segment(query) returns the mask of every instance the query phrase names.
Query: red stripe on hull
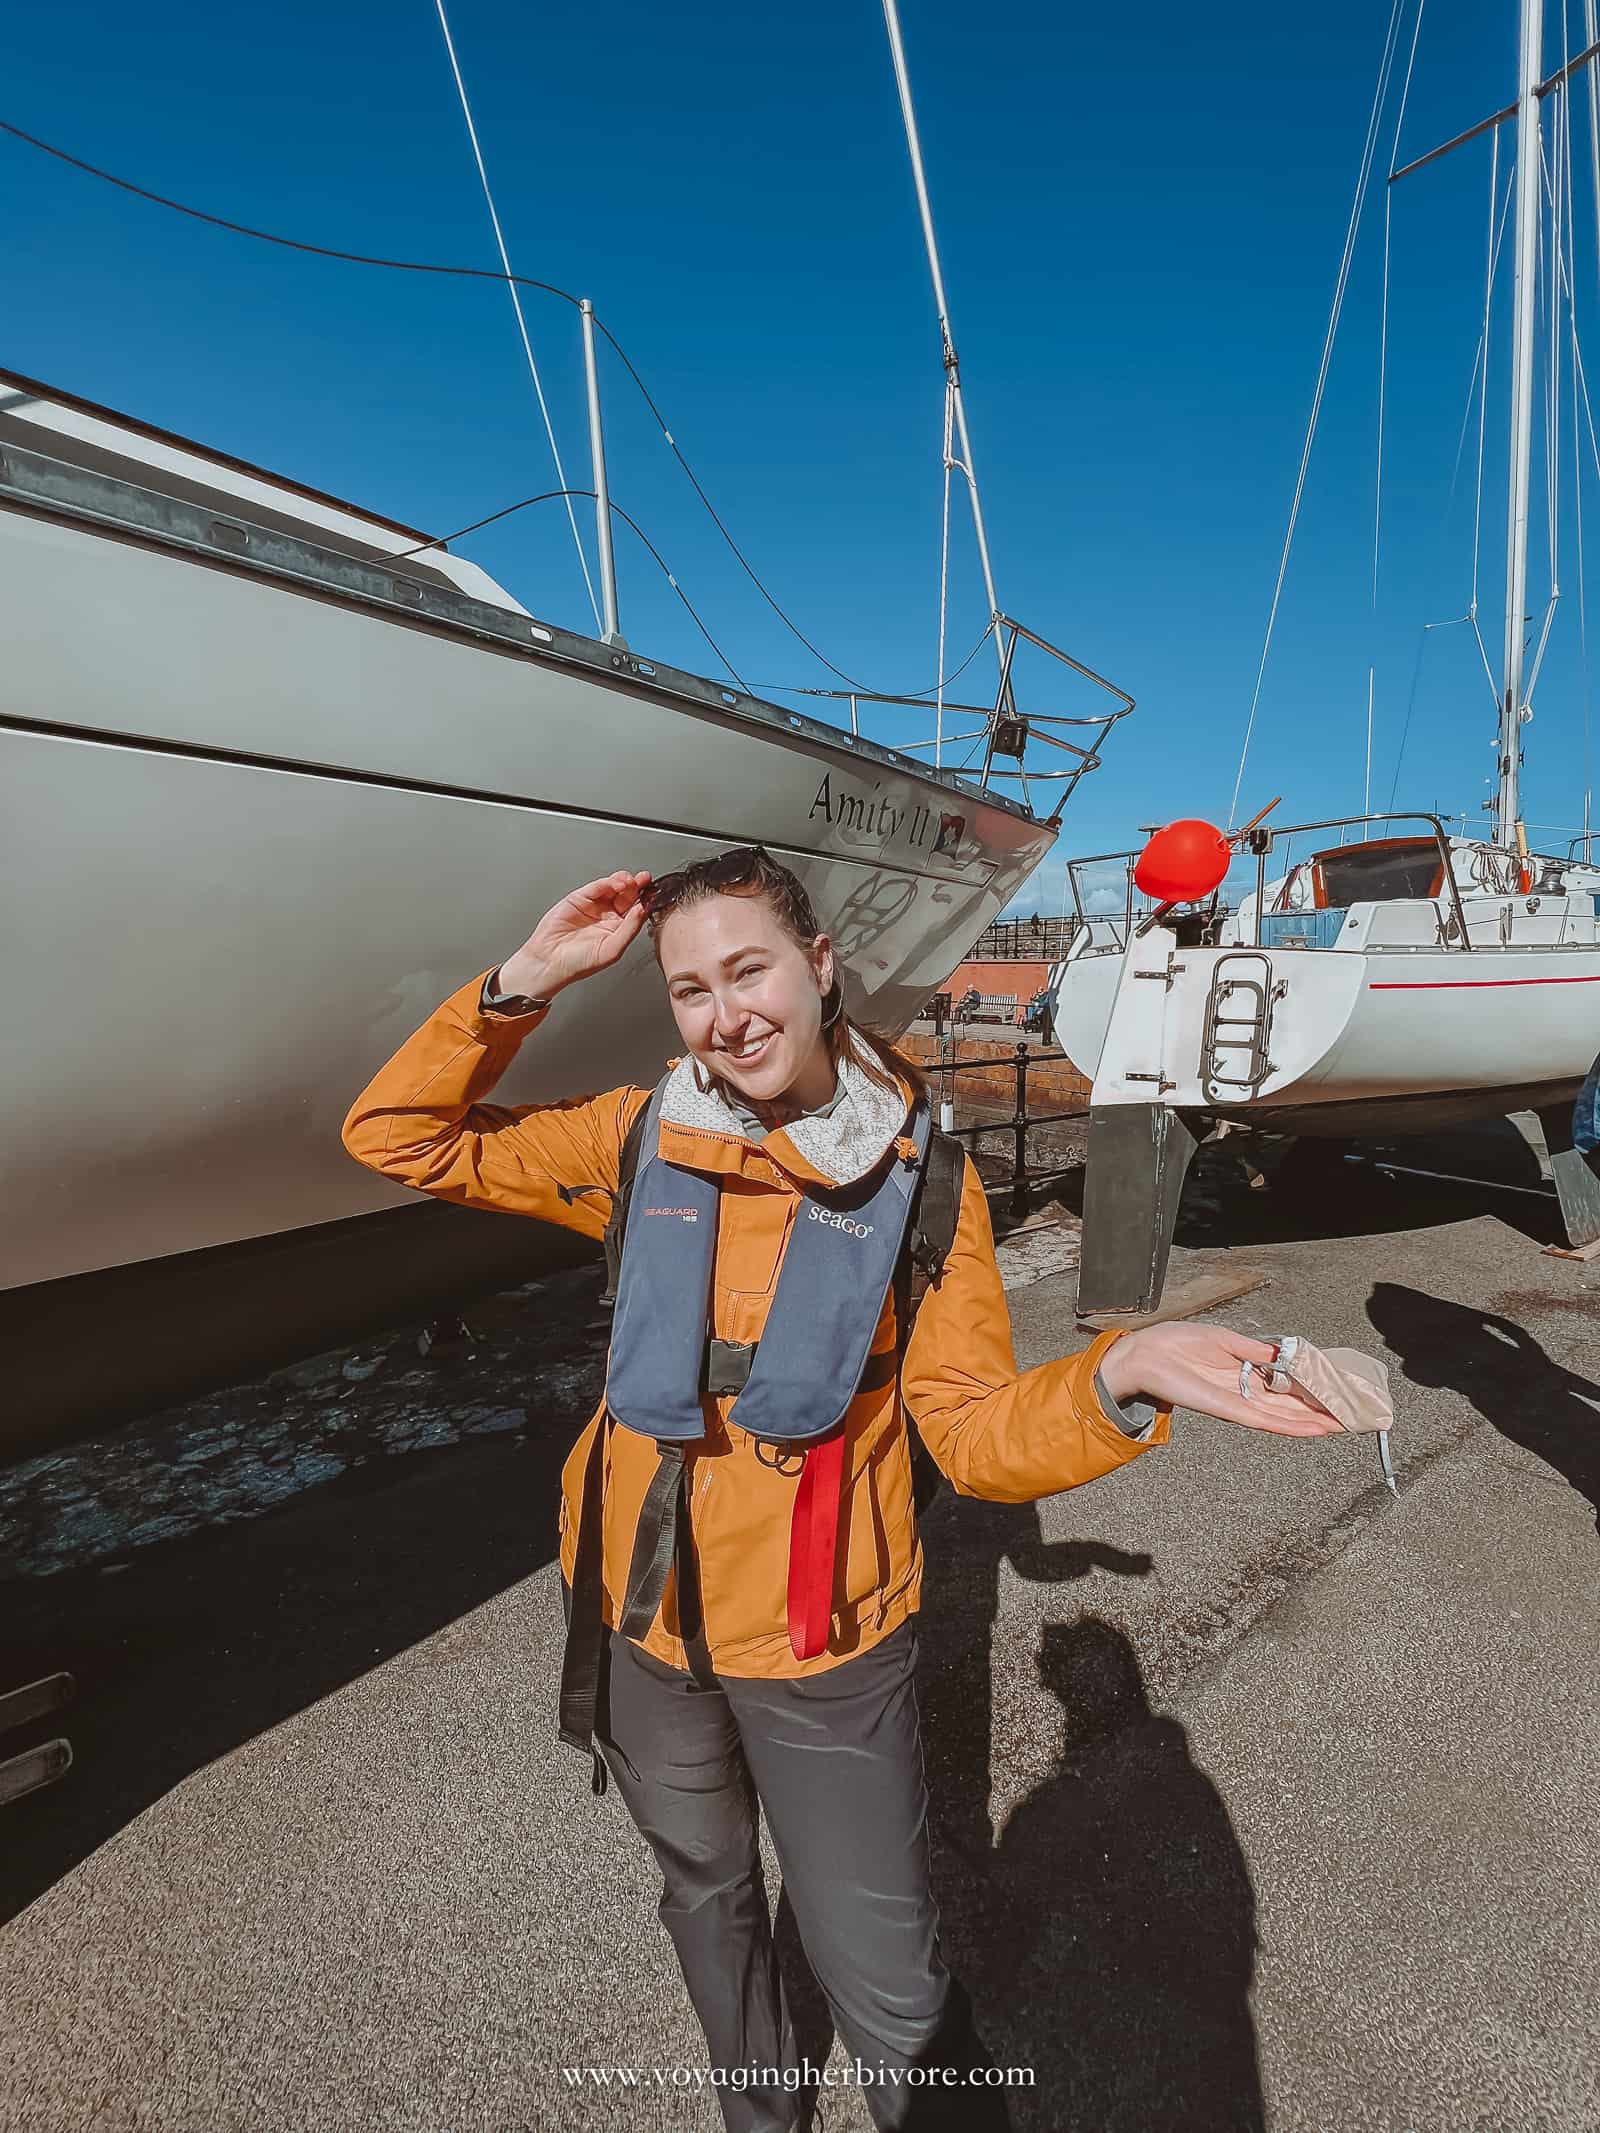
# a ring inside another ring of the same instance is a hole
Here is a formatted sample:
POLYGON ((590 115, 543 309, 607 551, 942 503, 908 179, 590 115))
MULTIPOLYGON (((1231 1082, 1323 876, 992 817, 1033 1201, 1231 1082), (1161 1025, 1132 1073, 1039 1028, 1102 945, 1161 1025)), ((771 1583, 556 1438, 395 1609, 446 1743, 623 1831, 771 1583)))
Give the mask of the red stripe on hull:
POLYGON ((1570 976, 1547 978, 1526 978, 1506 980, 1406 981, 1386 981, 1369 984, 1369 990, 1386 990, 1485 989, 1535 985, 1557 985, 1579 983, 1600 983, 1600 975, 1590 976, 1570 976))

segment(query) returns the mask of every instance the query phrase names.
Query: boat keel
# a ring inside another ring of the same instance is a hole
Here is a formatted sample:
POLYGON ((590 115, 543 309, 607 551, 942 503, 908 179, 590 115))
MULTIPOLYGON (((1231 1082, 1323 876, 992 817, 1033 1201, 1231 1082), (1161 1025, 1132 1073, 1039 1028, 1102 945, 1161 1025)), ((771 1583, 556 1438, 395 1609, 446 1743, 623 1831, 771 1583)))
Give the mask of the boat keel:
POLYGON ((1155 1308, 1161 1297, 1184 1182, 1199 1139, 1182 1113, 1162 1104, 1091 1105, 1087 1155, 1078 1314, 1140 1312, 1155 1308))
POLYGON ((1575 1146, 1573 1136, 1573 1108, 1570 1102, 1537 1110, 1536 1115, 1543 1135, 1569 1245, 1576 1248, 1600 1241, 1600 1182, 1584 1153, 1575 1146))

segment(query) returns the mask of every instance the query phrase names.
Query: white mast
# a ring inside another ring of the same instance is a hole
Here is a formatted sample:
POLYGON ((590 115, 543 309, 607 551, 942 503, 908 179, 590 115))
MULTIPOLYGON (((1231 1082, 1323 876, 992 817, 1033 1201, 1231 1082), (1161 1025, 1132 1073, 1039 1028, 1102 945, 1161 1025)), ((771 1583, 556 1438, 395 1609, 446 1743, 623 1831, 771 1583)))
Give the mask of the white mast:
MULTIPOLYGON (((976 541, 992 622, 1000 615, 962 395, 958 361, 950 326, 949 313, 900 27, 896 0, 882 0, 938 316, 947 387, 969 495, 976 541)), ((997 633, 996 646, 1004 679, 1005 663, 997 633)))
POLYGON ((1519 810, 1519 770, 1522 729, 1531 455, 1538 221, 1541 193, 1540 121, 1537 92, 1542 52, 1542 0, 1521 0, 1517 126, 1516 211, 1511 436, 1508 515, 1504 674, 1501 708, 1499 782, 1495 816, 1495 841, 1504 846, 1513 846, 1519 810))

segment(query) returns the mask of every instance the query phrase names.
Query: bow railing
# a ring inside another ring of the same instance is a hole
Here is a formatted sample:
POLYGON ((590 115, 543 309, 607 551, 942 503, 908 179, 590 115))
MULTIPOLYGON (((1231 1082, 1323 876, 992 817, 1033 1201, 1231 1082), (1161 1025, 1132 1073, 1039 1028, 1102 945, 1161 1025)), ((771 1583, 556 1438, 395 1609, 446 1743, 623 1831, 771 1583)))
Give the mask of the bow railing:
POLYGON ((995 615, 990 631, 999 645, 999 678, 994 702, 988 706, 946 699, 929 701, 934 692, 906 695, 847 689, 806 689, 793 693, 847 704, 851 736, 860 737, 863 705, 914 710, 936 721, 932 737, 907 740, 877 733, 870 737, 909 755, 931 754, 933 768, 972 777, 985 790, 995 781, 1016 781, 1029 812, 1036 812, 1031 789, 1035 784, 1062 786, 1046 821, 1058 822, 1081 777, 1101 766, 1101 750, 1113 727, 1136 707, 1133 698, 1087 665, 1008 616, 995 615), (1018 710, 1013 668, 1021 644, 1030 645, 1117 700, 1117 708, 1094 717, 1018 710), (1029 754, 1036 742, 1072 757, 1070 763, 1052 768, 1042 767, 1053 759, 1029 754), (1081 743, 1057 729, 1072 729, 1085 735, 1081 743), (946 731, 948 718, 967 730, 946 731), (966 758, 953 761, 954 752, 965 747, 966 758))

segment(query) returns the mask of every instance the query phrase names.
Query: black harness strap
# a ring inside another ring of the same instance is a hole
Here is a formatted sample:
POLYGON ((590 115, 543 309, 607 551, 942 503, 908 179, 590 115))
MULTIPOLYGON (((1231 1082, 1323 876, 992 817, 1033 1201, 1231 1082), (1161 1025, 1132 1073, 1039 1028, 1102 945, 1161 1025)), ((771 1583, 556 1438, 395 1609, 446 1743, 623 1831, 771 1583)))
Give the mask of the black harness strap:
MULTIPOLYGON (((960 1141, 936 1128, 930 1134, 927 1156, 911 1214, 908 1243, 897 1264, 893 1287, 896 1328, 895 1368, 897 1377, 903 1364, 917 1310, 928 1287, 940 1277, 957 1231, 966 1155, 960 1141)), ((913 1416, 901 1402, 912 1464, 914 1513, 920 1518, 944 1485, 944 1477, 920 1436, 913 1416)))
POLYGON ((648 1102, 638 1111, 624 1139, 619 1158, 619 1181, 602 1241, 607 1275, 606 1287, 599 1300, 603 1308, 610 1309, 616 1302, 626 1221, 634 1182, 638 1167, 645 1124, 651 1108, 648 1102))
POLYGON ((611 1419, 605 1412, 596 1427, 584 1473, 559 1702, 559 1739, 592 1758, 592 1789, 597 1795, 605 1792, 608 1774, 593 1742, 603 1699, 606 1652, 603 1585, 603 1533, 604 1469, 611 1419))
POLYGON ((930 1281, 939 1278, 957 1231, 966 1153, 957 1139, 936 1129, 930 1135, 928 1153, 918 1194, 913 1206, 908 1252, 917 1273, 925 1278, 913 1288, 912 1313, 930 1281))
POLYGON ((657 1442, 659 1464, 641 1507, 628 1576, 626 1596, 619 1626, 622 1634, 640 1642, 647 1634, 664 1598, 667 1579, 677 1557, 680 1522, 683 1518, 687 1468, 681 1443, 657 1442))
POLYGON ((642 1643, 664 1603, 668 1578, 675 1573, 678 1633, 684 1643, 688 1672, 701 1683, 711 1680, 709 1652, 704 1643, 698 1572, 688 1511, 690 1467, 682 1444, 657 1442, 660 1463, 642 1504, 630 1563, 625 1600, 619 1624, 620 1633, 642 1643))

